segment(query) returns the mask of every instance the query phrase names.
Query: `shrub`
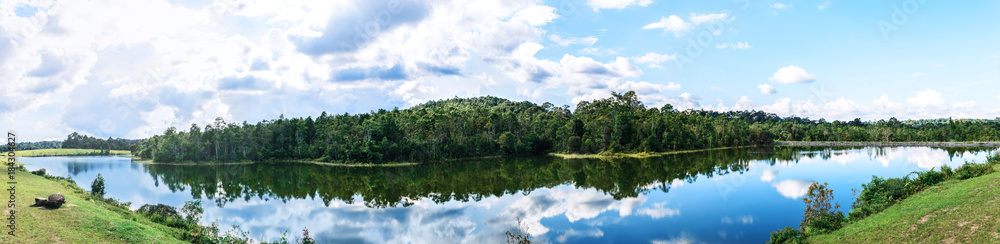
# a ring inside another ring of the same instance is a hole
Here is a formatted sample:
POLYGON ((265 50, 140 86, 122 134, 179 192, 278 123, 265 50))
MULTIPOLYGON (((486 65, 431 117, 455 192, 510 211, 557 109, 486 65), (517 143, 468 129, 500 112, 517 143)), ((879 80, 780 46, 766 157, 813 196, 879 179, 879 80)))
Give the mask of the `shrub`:
POLYGON ((953 174, 952 168, 950 166, 944 165, 943 165, 940 170, 943 175, 945 180, 950 179, 952 178, 953 174))
POLYGON ((181 212, 184 216, 185 220, 186 220, 192 224, 196 224, 201 218, 201 215, 205 212, 201 206, 201 200, 195 200, 193 201, 186 201, 182 208, 181 207, 181 212))
POLYGON ((798 230, 787 226, 783 229, 771 232, 770 238, 767 244, 781 244, 790 243, 788 244, 797 243, 801 243, 805 236, 798 230))
POLYGON ((849 214, 850 220, 858 220, 873 214, 880 212, 885 209, 908 196, 911 192, 907 190, 907 184, 911 182, 908 178, 895 178, 885 179, 874 175, 872 179, 869 183, 862 185, 862 190, 860 194, 852 205, 852 209, 849 214))
POLYGON ((844 214, 840 211, 835 210, 840 207, 839 203, 834 203, 832 189, 827 189, 828 183, 819 184, 818 182, 814 182, 810 187, 806 196, 802 199, 806 206, 803 220, 800 224, 801 232, 809 234, 818 234, 827 233, 838 229, 843 226, 844 218, 844 214))
MULTIPOLYGON (((917 180, 922 186, 926 187, 934 185, 940 182, 945 180, 945 174, 942 172, 934 171, 933 167, 931 170, 926 171, 917 173, 918 175, 917 180)), ((944 167, 941 168, 944 170, 944 167)))
POLYGON ((993 166, 989 164, 984 164, 966 163, 960 167, 955 170, 954 174, 957 178, 962 180, 976 177, 988 174, 993 172, 993 166))
POLYGON ((42 176, 46 175, 46 170, 43 168, 40 169, 35 171, 31 171, 31 173, 35 175, 42 176))
POLYGON ((91 194, 97 196, 102 196, 106 194, 105 189, 104 179, 100 173, 99 173, 95 179, 92 183, 91 188, 91 194))

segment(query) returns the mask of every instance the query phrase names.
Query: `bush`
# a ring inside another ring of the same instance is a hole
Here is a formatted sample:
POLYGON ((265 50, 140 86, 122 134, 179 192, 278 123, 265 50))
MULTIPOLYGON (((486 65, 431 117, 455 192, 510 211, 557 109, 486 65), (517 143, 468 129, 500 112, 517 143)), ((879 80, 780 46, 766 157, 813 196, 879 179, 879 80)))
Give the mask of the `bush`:
POLYGON ((953 172, 951 167, 946 165, 943 165, 941 168, 941 172, 946 180, 949 179, 951 179, 953 175, 953 172))
POLYGON ((40 169, 35 171, 31 171, 31 173, 35 175, 42 176, 46 175, 46 170, 43 168, 40 169))
POLYGON ((911 180, 904 178, 895 178, 885 179, 874 175, 871 182, 862 185, 863 190, 852 205, 852 209, 849 214, 850 220, 859 220, 870 215, 880 212, 885 209, 908 196, 912 192, 907 190, 908 183, 912 185, 911 180))
POLYGON ((789 243, 789 244, 796 243, 803 243, 804 235, 798 230, 787 226, 783 229, 771 232, 770 238, 767 244, 780 244, 789 243))
POLYGON ((185 219, 192 224, 196 224, 201 219, 201 215, 205 212, 201 206, 201 200, 195 200, 193 201, 186 201, 184 205, 181 209, 181 213, 183 214, 185 219))
POLYGON ((963 180, 980 176, 988 174, 993 172, 993 166, 989 164, 983 164, 967 163, 962 166, 956 169, 955 170, 954 175, 959 179, 963 180))
MULTIPOLYGON (((933 167, 932 169, 927 171, 916 173, 918 174, 917 181, 921 185, 925 187, 931 186, 936 184, 945 180, 945 174, 942 172, 934 171, 933 167)), ((944 170, 944 167, 941 169, 944 170)), ((950 174, 950 167, 949 172, 950 174)))
POLYGON ((818 182, 814 182, 810 187, 806 196, 802 199, 807 207, 804 214, 804 219, 800 224, 801 232, 808 234, 818 234, 827 233, 838 229, 843 226, 844 218, 844 214, 840 211, 836 211, 840 207, 839 203, 833 203, 834 199, 832 193, 832 189, 827 189, 828 183, 819 184, 818 182))
POLYGON ((91 194, 97 196, 102 196, 106 194, 105 189, 104 179, 100 173, 99 173, 95 179, 92 183, 91 188, 91 194))

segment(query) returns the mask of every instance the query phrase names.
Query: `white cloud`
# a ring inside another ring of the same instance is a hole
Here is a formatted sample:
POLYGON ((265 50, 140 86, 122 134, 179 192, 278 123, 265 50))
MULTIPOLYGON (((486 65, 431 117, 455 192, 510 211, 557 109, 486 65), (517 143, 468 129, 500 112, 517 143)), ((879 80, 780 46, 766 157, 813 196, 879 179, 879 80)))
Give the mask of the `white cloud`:
POLYGON ((718 49, 732 48, 733 49, 748 49, 754 46, 746 42, 737 42, 732 44, 726 43, 717 44, 716 47, 718 49))
POLYGON ((825 1, 823 2, 825 3, 820 4, 818 7, 818 9, 823 10, 829 7, 830 3, 831 4, 829 0, 825 1))
POLYGON ((665 217, 670 217, 681 214, 680 213, 679 209, 665 208, 666 202, 662 202, 658 203, 654 203, 654 208, 642 208, 637 210, 637 214, 641 215, 645 215, 650 217, 654 219, 659 219, 665 217))
POLYGON ((553 41, 559 46, 566 46, 576 44, 580 45, 591 46, 597 42, 598 38, 592 36, 580 38, 578 37, 563 38, 563 37, 559 35, 554 34, 549 36, 549 40, 553 41))
POLYGON ((917 93, 915 97, 909 98, 906 100, 912 105, 920 107, 939 107, 944 106, 945 102, 941 93, 932 89, 928 89, 917 93))
POLYGON ((692 25, 686 22, 681 18, 676 15, 671 15, 668 17, 661 17, 660 21, 646 25, 642 29, 662 29, 666 32, 673 32, 676 36, 680 36, 682 33, 692 29, 692 25))
POLYGON ((794 65, 790 65, 779 69, 779 70, 774 73, 770 80, 776 82, 786 84, 804 83, 811 82, 815 81, 815 76, 808 73, 803 69, 794 65))
POLYGON ((828 117, 849 117, 857 114, 859 108, 856 103, 843 97, 828 103, 823 106, 823 109, 828 117))
POLYGON ((647 64, 648 67, 653 68, 663 68, 659 64, 666 61, 675 60, 677 55, 668 55, 651 52, 647 52, 644 56, 636 57, 632 57, 632 59, 635 63, 642 64, 647 64))
MULTIPOLYGON (((720 91, 724 90, 721 88, 716 86, 712 86, 708 88, 711 90, 720 91)), ((998 97, 1000 97, 999 95, 998 97)))
POLYGON ((759 84, 758 87, 760 91, 761 94, 769 95, 773 95, 777 93, 774 87, 769 84, 759 84))
POLYGON ((772 8, 777 9, 787 9, 791 7, 791 4, 786 4, 778 2, 775 3, 769 6, 772 8))
POLYGON ((652 0, 588 0, 586 3, 587 5, 592 7, 593 11, 597 12, 601 9, 617 9, 621 10, 629 6, 640 6, 644 7, 652 3, 652 0))
POLYGON ((665 85, 649 83, 650 82, 640 82, 628 81, 618 87, 617 91, 635 91, 637 94, 644 95, 660 93, 664 91, 675 91, 680 89, 682 85, 671 82, 665 85))
POLYGON ((719 21, 724 20, 728 15, 727 13, 707 14, 703 14, 699 15, 699 14, 692 13, 691 12, 690 17, 691 22, 695 25, 699 25, 703 23, 719 21))
POLYGON ((579 53, 587 55, 601 56, 616 55, 619 53, 615 50, 598 47, 588 47, 580 50, 579 49, 579 53))
POLYGON ((750 110, 754 109, 754 104, 752 100, 747 96, 743 96, 739 99, 738 99, 736 103, 732 109, 736 111, 743 111, 750 110))

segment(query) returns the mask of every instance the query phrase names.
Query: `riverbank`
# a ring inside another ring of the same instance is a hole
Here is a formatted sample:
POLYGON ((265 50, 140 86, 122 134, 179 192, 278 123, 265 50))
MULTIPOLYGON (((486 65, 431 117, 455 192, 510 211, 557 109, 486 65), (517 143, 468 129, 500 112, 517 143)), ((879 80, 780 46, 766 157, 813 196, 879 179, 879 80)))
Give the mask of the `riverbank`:
POLYGON ((917 146, 940 147, 1000 147, 1000 142, 814 142, 792 141, 780 141, 775 143, 775 145, 780 146, 885 146, 889 147, 896 146, 917 146))
MULTIPOLYGON (((6 185, 5 190, 11 186, 16 186, 15 214, 16 236, 7 235, 9 228, 5 226, 5 231, 0 239, 0 243, 92 243, 99 242, 122 243, 186 243, 173 237, 179 234, 179 230, 152 222, 144 216, 130 212, 101 201, 85 200, 90 195, 73 183, 63 180, 52 180, 23 171, 16 171, 14 175, 17 184, 6 185), (49 209, 33 207, 35 197, 45 197, 53 193, 62 193, 67 201, 60 209, 49 209)), ((10 217, 9 208, 1 217, 6 220, 10 217)))
MULTIPOLYGON (((15 152, 17 157, 36 157, 59 156, 103 156, 100 150, 92 149, 63 149, 40 149, 19 151, 15 152)), ((126 150, 111 150, 109 155, 131 155, 131 152, 126 150)))
POLYGON ((607 154, 603 153, 599 154, 583 154, 561 153, 550 153, 547 155, 567 159, 600 159, 623 158, 645 158, 656 157, 679 154, 700 152, 718 150, 732 149, 753 147, 755 146, 740 146, 736 147, 723 147, 703 149, 684 150, 665 152, 660 152, 620 153, 613 153, 607 154))
POLYGON ((950 180, 936 185, 915 194, 881 212, 858 221, 828 234, 810 236, 807 243, 1000 243, 1000 165, 995 165, 996 172, 991 174, 965 180, 950 180))

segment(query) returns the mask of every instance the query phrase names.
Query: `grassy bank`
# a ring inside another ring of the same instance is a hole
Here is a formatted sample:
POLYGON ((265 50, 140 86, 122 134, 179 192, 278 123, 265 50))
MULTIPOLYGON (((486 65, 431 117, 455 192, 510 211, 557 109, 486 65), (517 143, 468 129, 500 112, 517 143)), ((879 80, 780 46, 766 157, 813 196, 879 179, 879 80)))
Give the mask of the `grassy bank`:
POLYGON ((1000 165, 995 165, 996 173, 965 180, 950 180, 931 187, 913 195, 878 214, 873 215, 828 234, 810 236, 807 242, 812 243, 1000 243, 1000 165))
MULTIPOLYGON (((100 150, 92 149, 37 149, 35 150, 31 150, 17 151, 16 154, 17 157, 33 157, 56 156, 90 156, 103 155, 100 150)), ((126 150, 111 150, 109 155, 130 155, 131 153, 126 150)))
MULTIPOLYGON (((5 233, 10 230, 4 226, 5 231, 0 239, 0 243, 185 243, 173 237, 179 233, 176 229, 152 222, 143 216, 111 205, 101 201, 92 201, 84 200, 90 195, 73 183, 63 180, 52 180, 23 171, 16 171, 15 175, 16 185, 15 218, 17 230, 14 237, 5 233), (45 197, 53 193, 62 193, 68 202, 58 209, 49 209, 33 207, 35 197, 45 197)), ((3 219, 8 219, 9 209, 3 213, 3 219)), ((5 190, 12 185, 6 185, 5 190)))
POLYGON ((596 159, 609 158, 644 158, 655 157, 678 154, 699 152, 715 150, 719 150, 751 147, 753 146, 741 146, 739 147, 723 147, 704 149, 684 150, 665 152, 660 152, 620 153, 611 153, 589 154, 554 153, 549 153, 549 155, 566 159, 579 159, 592 158, 596 159))

